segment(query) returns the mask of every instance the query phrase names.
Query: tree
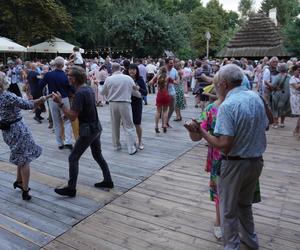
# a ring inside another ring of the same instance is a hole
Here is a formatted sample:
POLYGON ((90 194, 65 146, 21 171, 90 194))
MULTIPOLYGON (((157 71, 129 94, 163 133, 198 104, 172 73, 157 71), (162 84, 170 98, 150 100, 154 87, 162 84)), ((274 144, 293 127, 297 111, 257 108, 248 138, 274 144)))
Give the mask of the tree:
POLYGON ((284 44, 288 51, 298 56, 300 55, 300 38, 299 34, 300 28, 300 19, 298 18, 296 18, 290 22, 285 26, 284 31, 284 44))
POLYGON ((284 26, 285 25, 291 20, 291 18, 295 17, 300 13, 299 10, 299 5, 298 0, 263 0, 261 4, 260 12, 265 13, 268 17, 269 13, 269 10, 273 8, 277 8, 277 19, 280 25, 284 26))
POLYGON ((253 0, 240 0, 238 7, 238 11, 240 12, 242 17, 244 18, 248 18, 250 14, 254 12, 254 5, 255 1, 253 0))
POLYGON ((165 14, 158 9, 155 4, 146 4, 146 1, 141 0, 134 2, 135 4, 129 4, 121 5, 117 7, 115 6, 110 19, 109 19, 104 22, 105 34, 111 46, 115 46, 121 48, 132 48, 134 55, 138 57, 150 55, 157 56, 161 56, 164 49, 169 49, 173 51, 187 45, 189 34, 188 35, 189 26, 187 19, 182 15, 170 16, 165 14))
POLYGON ((192 27, 192 46, 196 49, 199 56, 204 56, 206 52, 206 40, 204 36, 206 31, 208 31, 211 33, 210 48, 210 55, 214 55, 221 49, 222 49, 233 34, 233 32, 236 28, 238 21, 238 14, 232 11, 228 12, 224 10, 222 6, 218 0, 212 0, 207 4, 206 8, 201 5, 196 10, 191 13, 190 20, 192 27))
POLYGON ((1 0, 0 29, 1 34, 4 34, 22 44, 27 45, 31 43, 42 39, 49 38, 56 35, 63 30, 67 32, 71 30, 71 16, 67 13, 65 8, 60 4, 53 0, 13 0, 9 1, 1 0))

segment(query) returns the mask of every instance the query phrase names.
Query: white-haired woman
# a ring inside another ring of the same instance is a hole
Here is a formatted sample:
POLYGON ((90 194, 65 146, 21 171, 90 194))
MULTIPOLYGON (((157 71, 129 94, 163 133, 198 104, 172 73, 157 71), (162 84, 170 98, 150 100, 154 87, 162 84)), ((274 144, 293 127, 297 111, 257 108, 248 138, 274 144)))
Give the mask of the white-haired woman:
POLYGON ((286 63, 280 63, 278 66, 278 71, 280 72, 278 75, 274 80, 271 87, 272 91, 272 104, 271 102, 272 111, 274 118, 274 124, 271 126, 274 128, 278 128, 278 126, 282 127, 282 129, 285 125, 284 124, 285 118, 288 113, 290 109, 290 93, 289 86, 290 76, 287 74, 288 68, 286 63), (279 116, 280 118, 280 125, 279 122, 279 116))
POLYGON ((47 97, 43 96, 36 100, 26 100, 6 90, 7 84, 5 77, 0 74, 0 125, 2 132, 4 142, 9 146, 11 152, 10 157, 10 162, 17 165, 17 175, 16 180, 13 185, 15 189, 19 188, 23 191, 22 196, 23 200, 30 200, 29 189, 28 185, 30 176, 30 170, 29 165, 31 161, 37 158, 41 155, 42 150, 40 146, 36 145, 29 130, 22 120, 21 109, 33 109, 44 103, 51 95, 47 97))

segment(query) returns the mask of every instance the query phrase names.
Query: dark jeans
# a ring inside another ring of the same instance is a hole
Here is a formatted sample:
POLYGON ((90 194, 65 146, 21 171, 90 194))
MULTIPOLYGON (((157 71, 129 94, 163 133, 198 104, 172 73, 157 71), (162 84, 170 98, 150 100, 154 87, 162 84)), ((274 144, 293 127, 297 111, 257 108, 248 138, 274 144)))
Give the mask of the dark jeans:
POLYGON ((71 189, 76 189, 76 185, 77 181, 79 165, 79 160, 81 156, 86 150, 89 146, 90 146, 93 158, 97 162, 101 169, 103 174, 104 181, 108 181, 108 182, 112 181, 109 169, 107 163, 103 157, 101 148, 100 137, 101 132, 96 133, 89 136, 83 137, 80 136, 77 140, 73 149, 69 157, 69 178, 68 187, 71 189))

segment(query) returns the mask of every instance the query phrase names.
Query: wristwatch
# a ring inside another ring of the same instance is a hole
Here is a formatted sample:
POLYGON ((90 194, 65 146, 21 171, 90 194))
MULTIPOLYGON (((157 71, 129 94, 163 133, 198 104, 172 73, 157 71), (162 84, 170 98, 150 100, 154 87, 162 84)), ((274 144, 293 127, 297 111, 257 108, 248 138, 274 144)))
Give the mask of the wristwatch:
POLYGON ((63 101, 62 103, 60 103, 58 104, 59 108, 62 108, 64 105, 63 101))

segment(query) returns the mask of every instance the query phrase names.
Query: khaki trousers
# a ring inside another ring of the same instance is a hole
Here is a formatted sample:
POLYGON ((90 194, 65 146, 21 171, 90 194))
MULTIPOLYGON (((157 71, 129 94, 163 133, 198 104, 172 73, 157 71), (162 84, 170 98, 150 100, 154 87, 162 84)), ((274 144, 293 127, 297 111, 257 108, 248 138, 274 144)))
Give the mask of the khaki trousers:
POLYGON ((128 152, 130 154, 134 153, 136 151, 135 142, 135 127, 133 123, 132 116, 132 112, 131 103, 125 102, 110 102, 109 104, 111 117, 112 127, 112 139, 113 145, 115 149, 119 149, 121 148, 120 137, 120 126, 122 122, 122 124, 126 137, 128 152))

